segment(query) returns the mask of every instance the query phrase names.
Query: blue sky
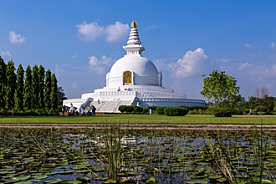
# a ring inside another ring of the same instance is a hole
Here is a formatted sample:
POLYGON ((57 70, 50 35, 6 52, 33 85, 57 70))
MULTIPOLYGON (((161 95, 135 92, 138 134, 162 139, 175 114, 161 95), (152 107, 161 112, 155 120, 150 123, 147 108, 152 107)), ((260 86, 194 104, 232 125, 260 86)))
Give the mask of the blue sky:
POLYGON ((138 23, 138 29, 141 41, 146 50, 142 54, 153 62, 163 74, 163 87, 187 94, 188 98, 196 98, 205 99, 199 94, 202 87, 202 73, 207 75, 215 69, 220 71, 224 70, 228 74, 236 77, 241 95, 246 98, 254 94, 256 88, 267 87, 271 96, 276 96, 276 1, 205 1, 201 0, 195 1, 132 1, 126 0, 94 1, 90 0, 74 1, 65 0, 55 1, 51 0, 45 1, 38 1, 0 0, 0 54, 7 64, 10 59, 15 62, 16 67, 21 63, 25 70, 27 66, 42 65, 56 74, 59 86, 63 87, 68 98, 78 98, 83 94, 105 86, 105 76, 115 61, 124 56, 127 52, 121 47, 127 43, 130 29, 130 23, 135 19, 138 23))

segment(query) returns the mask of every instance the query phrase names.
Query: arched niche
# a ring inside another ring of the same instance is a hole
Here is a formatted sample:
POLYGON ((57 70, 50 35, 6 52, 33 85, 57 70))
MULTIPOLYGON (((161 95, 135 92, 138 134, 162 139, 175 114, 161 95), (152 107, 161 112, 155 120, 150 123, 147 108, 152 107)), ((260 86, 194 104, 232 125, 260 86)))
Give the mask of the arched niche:
POLYGON ((123 83, 124 85, 128 85, 132 84, 132 80, 133 76, 132 78, 132 72, 130 71, 125 71, 123 74, 123 83))

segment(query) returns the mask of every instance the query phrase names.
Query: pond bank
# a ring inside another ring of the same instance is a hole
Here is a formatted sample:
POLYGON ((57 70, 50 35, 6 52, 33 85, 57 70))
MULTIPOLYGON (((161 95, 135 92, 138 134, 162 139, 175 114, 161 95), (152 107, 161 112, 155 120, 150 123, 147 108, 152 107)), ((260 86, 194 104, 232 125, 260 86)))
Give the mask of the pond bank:
POLYGON ((160 129, 181 130, 233 130, 237 131, 239 130, 246 131, 255 130, 259 130, 276 131, 276 125, 229 125, 215 124, 217 125, 211 124, 195 124, 197 125, 179 124, 117 124, 113 123, 115 124, 0 124, 0 128, 82 128, 97 129, 108 128, 112 126, 119 127, 122 129, 152 129, 156 130, 160 129))

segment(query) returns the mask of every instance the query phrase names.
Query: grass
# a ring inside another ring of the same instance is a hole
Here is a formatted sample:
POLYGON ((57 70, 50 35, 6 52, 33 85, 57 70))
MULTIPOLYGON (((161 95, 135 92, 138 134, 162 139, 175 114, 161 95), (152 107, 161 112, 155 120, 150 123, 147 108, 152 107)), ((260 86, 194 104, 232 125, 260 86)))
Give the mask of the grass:
POLYGON ((106 115, 86 116, 45 116, 23 117, 25 116, 17 117, 0 117, 0 124, 38 124, 36 123, 44 124, 85 124, 96 123, 112 123, 149 124, 230 124, 251 125, 255 125, 260 124, 263 120, 263 124, 270 125, 276 124, 276 116, 264 116, 266 115, 250 116, 246 115, 242 116, 234 116, 230 118, 221 118, 213 117, 209 115, 198 115, 176 116, 170 116, 160 115, 152 114, 154 115, 132 114, 104 114, 106 115))

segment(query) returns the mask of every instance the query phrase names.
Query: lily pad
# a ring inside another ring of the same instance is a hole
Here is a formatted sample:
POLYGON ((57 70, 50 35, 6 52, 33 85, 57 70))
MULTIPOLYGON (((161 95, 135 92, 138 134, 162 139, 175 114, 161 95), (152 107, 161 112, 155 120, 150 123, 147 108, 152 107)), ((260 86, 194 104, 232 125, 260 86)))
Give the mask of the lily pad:
POLYGON ((189 180, 188 183, 193 184, 208 184, 208 181, 207 180, 197 179, 191 179, 193 180, 189 180))
POLYGON ((67 170, 65 171, 58 171, 57 174, 73 174, 75 172, 71 170, 67 170))
POLYGON ((124 179, 120 182, 127 184, 136 184, 137 182, 137 181, 131 178, 128 178, 124 179))
POLYGON ((48 177, 48 175, 40 174, 34 174, 31 176, 34 180, 35 179, 39 180, 44 179, 48 177))
POLYGON ((264 184, 275 184, 275 182, 271 181, 272 180, 262 179, 261 183, 264 184))
POLYGON ((90 181, 91 179, 91 178, 85 176, 83 177, 76 178, 79 180, 84 181, 90 181))
POLYGON ((62 184, 78 184, 83 182, 79 180, 66 180, 68 181, 63 181, 62 184))
POLYGON ((32 181, 19 181, 21 182, 17 182, 14 184, 32 184, 32 181))
POLYGON ((10 178, 3 181, 6 183, 14 183, 19 181, 19 179, 15 177, 14 178, 10 178))
POLYGON ((113 179, 109 179, 103 182, 105 184, 116 184, 117 182, 117 180, 113 179))
POLYGON ((147 183, 155 182, 157 180, 152 176, 151 176, 144 182, 147 183))
POLYGON ((56 167, 56 163, 45 163, 47 164, 43 164, 43 167, 47 168, 51 168, 56 167))
POLYGON ((22 181, 26 180, 30 178, 30 175, 22 175, 15 177, 17 178, 21 181, 22 181))
POLYGON ((141 174, 138 172, 128 171, 124 172, 129 176, 135 176, 141 174))
POLYGON ((44 183, 48 183, 53 184, 62 182, 62 180, 60 179, 48 179, 50 180, 45 180, 44 183))

